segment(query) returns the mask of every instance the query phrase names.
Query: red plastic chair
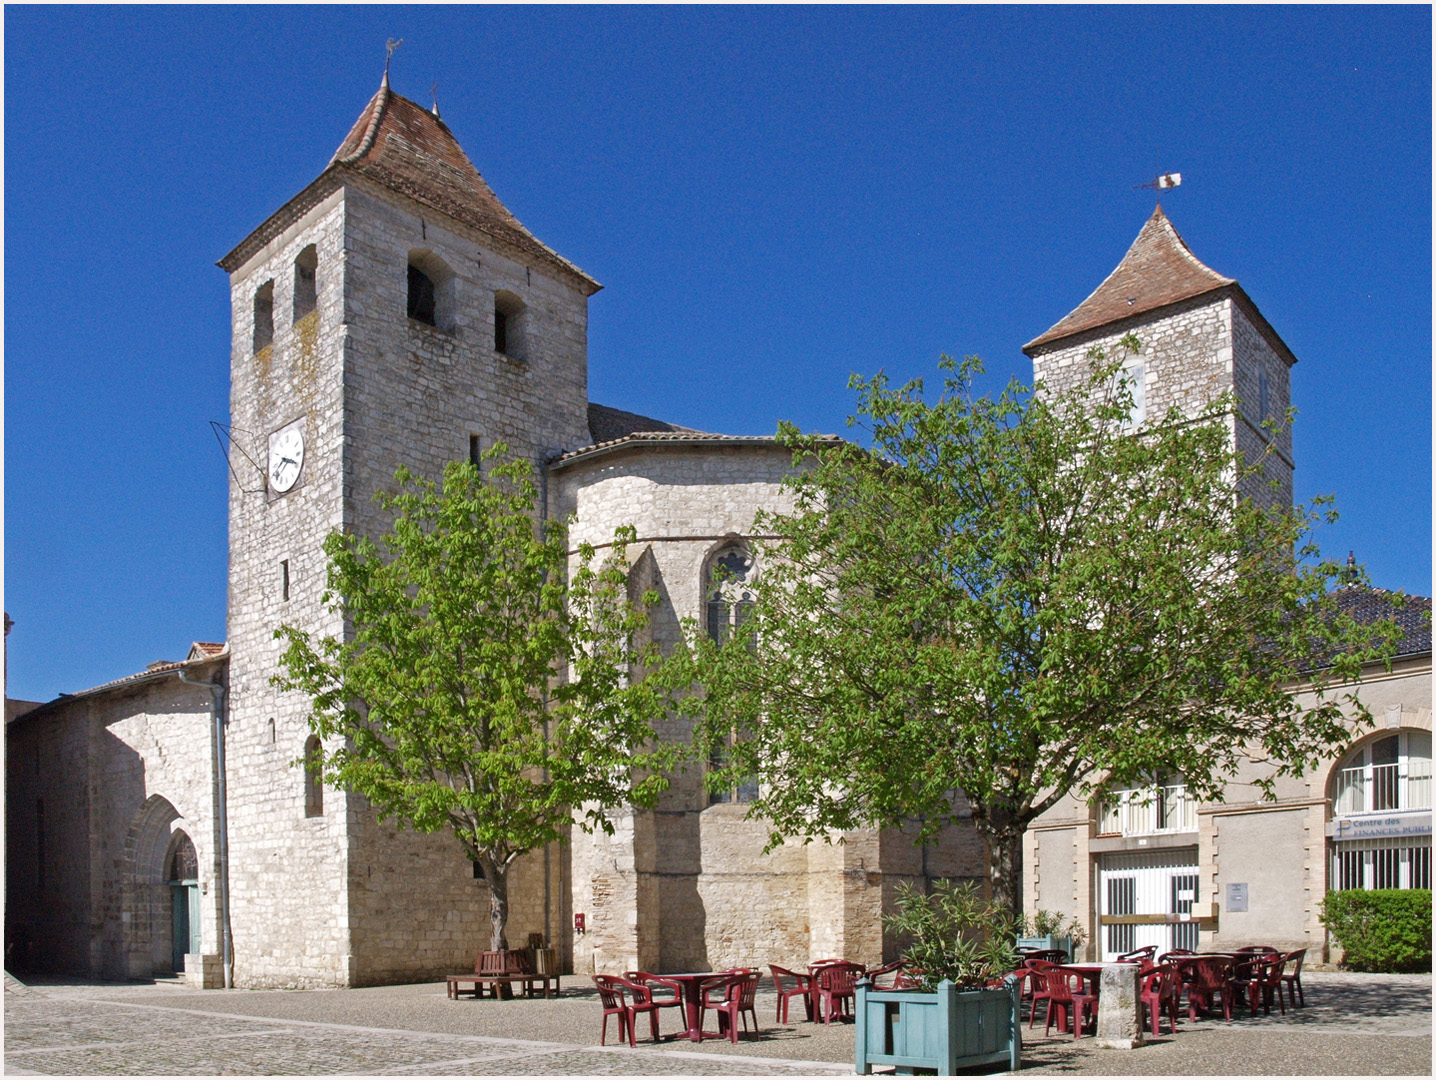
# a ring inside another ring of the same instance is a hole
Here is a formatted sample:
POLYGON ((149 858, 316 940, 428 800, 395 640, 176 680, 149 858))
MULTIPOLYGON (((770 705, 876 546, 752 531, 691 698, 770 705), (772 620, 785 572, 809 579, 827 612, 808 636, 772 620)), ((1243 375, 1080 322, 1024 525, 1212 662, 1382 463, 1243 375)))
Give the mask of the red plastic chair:
MULTIPOLYGON (((641 971, 625 972, 624 979, 648 991, 647 1002, 650 1007, 655 1041, 658 1036, 658 1017, 661 1010, 667 1008, 676 1008, 680 1010, 679 1016, 682 1021, 684 1004, 682 987, 679 983, 667 980, 660 976, 641 971)), ((640 1011, 650 1011, 647 1007, 640 1011)))
POLYGON ((775 1022, 787 1024, 788 1020, 790 999, 801 994, 805 1005, 806 1020, 810 1021, 814 1020, 811 990, 812 976, 769 964, 778 998, 775 1022), (784 979, 792 979, 794 986, 784 986, 784 979))
POLYGON ((1219 995, 1225 1019, 1230 1021, 1232 1001, 1235 993, 1232 961, 1225 957, 1196 955, 1179 960, 1178 964, 1187 995, 1189 1020, 1196 1022, 1198 1010, 1208 1011, 1215 1007, 1215 1000, 1219 995))
POLYGON ((1023 965, 1029 972, 1029 981, 1031 988, 1029 1029, 1035 1025, 1036 1007, 1039 1001, 1046 1001, 1045 1012, 1050 1015, 1051 1011, 1051 996, 1044 976, 1046 971, 1059 966, 1046 961, 1029 958, 1023 965))
POLYGON ((815 996, 819 1014, 823 1015, 825 1027, 830 1025, 834 1015, 851 1016, 851 1003, 855 1002, 856 984, 864 970, 861 964, 840 962, 827 965, 819 969, 815 976, 815 996), (848 1009, 842 1009, 845 1002, 850 1004, 848 1009))
POLYGON ((871 980, 874 989, 895 989, 896 975, 893 981, 894 985, 883 986, 880 981, 882 976, 899 972, 903 969, 904 963, 901 959, 883 965, 867 969, 864 976, 871 980))
POLYGON ((759 976, 756 971, 726 975, 722 981, 707 982, 702 985, 700 999, 700 1030, 708 1010, 718 1013, 719 1027, 717 1033, 701 1032, 701 1038, 721 1038, 726 1034, 735 1045, 738 1041, 738 1028, 740 1019, 746 1014, 753 1016, 753 1031, 756 1037, 759 1030, 755 1007, 756 992, 759 976), (713 996, 719 991, 722 995, 719 999, 713 996))
POLYGON ((1086 978, 1083 972, 1060 966, 1054 966, 1041 972, 1046 985, 1049 999, 1046 1021, 1045 1035, 1050 1034, 1054 1010, 1058 1013, 1061 1029, 1065 1031, 1070 1024, 1075 1040, 1082 1038, 1082 1029, 1089 1016, 1095 1024, 1097 996, 1086 992, 1086 978))
POLYGON ((593 980, 598 990, 603 1009, 602 1020, 601 1045, 605 1045, 607 1024, 610 1015, 617 1016, 620 1042, 627 1035, 632 1046, 637 1044, 632 1037, 630 1015, 625 997, 626 980, 614 976, 594 975, 593 980))
POLYGON ((1283 975, 1284 961, 1279 954, 1274 958, 1261 953, 1255 958, 1238 964, 1232 983, 1245 994, 1252 1016, 1256 1015, 1259 996, 1265 1015, 1269 1015, 1273 996, 1277 998, 1284 1016, 1285 1010, 1283 987, 1283 975))
POLYGON ((1300 975, 1307 949, 1303 948, 1286 954, 1283 958, 1285 964, 1293 965, 1291 971, 1284 971, 1282 981, 1290 995, 1295 1008, 1300 997, 1300 1005, 1304 1008, 1304 991, 1302 987, 1300 975))
POLYGON ((1144 961, 1152 961, 1157 951, 1157 946, 1149 946, 1134 950, 1121 954, 1117 958, 1117 962, 1135 962, 1140 963, 1144 961))
POLYGON ((1181 981, 1176 965, 1164 964, 1153 968, 1142 976, 1140 995, 1141 1006, 1146 1008, 1150 1016, 1151 1029, 1154 1037, 1160 1037, 1160 1018, 1163 1013, 1167 1014, 1173 1036, 1177 1029, 1181 981))

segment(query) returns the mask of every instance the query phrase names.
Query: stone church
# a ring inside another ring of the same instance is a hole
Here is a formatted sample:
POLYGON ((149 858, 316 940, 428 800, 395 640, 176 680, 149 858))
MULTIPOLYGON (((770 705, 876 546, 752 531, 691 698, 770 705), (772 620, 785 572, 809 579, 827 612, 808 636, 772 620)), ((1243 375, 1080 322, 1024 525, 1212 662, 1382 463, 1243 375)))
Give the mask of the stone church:
MULTIPOLYGON (((600 283, 534 237, 497 198, 437 113, 391 92, 386 78, 322 172, 223 258, 232 300, 231 460, 227 643, 195 643, 187 657, 46 704, 7 702, 7 968, 119 978, 179 973, 201 986, 326 987, 417 981, 469 969, 488 939, 487 886, 448 834, 420 835, 379 821, 360 797, 316 783, 299 764, 316 752, 303 699, 273 690, 280 623, 337 635, 342 627, 323 609, 325 535, 336 529, 377 535, 384 525, 370 498, 402 464, 425 476, 502 441, 539 470, 547 515, 573 519, 573 539, 603 543, 619 524, 637 528, 635 571, 663 597, 652 632, 670 644, 690 616, 717 633, 732 611, 714 589, 714 566, 757 573, 746 537, 759 507, 780 508, 791 456, 771 438, 706 433, 590 402, 587 385, 588 300, 600 283)), ((652 811, 614 811, 614 835, 573 834, 521 860, 511 875, 509 938, 519 945, 535 934, 557 949, 563 971, 692 970, 771 962, 796 967, 823 955, 875 962, 895 952, 880 923, 899 883, 986 877, 986 852, 971 827, 950 827, 933 845, 917 846, 899 830, 849 832, 832 844, 784 845, 765 855, 766 825, 746 819, 745 792, 708 793, 690 769, 652 811)), ((1028 346, 1039 374, 1058 385, 1092 341, 1137 328, 1145 347, 1131 374, 1152 409, 1232 388, 1260 414, 1237 417, 1234 437, 1244 449, 1261 437, 1260 417, 1285 410, 1292 355, 1238 285, 1198 263, 1159 209, 1114 275, 1078 309, 1028 346)), ((1274 458, 1290 492, 1291 447, 1283 436, 1274 458)), ((1028 892, 1051 896, 1046 873, 1028 892)))

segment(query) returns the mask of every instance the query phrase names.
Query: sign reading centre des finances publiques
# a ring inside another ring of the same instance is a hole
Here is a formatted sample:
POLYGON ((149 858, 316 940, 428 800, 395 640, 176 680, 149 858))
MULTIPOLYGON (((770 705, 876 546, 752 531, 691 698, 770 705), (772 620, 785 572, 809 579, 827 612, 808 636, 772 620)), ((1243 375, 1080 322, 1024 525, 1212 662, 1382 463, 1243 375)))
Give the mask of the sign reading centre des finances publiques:
POLYGON ((1360 840, 1428 836, 1432 834, 1432 815, 1430 810, 1343 818, 1328 823, 1329 835, 1336 840, 1360 840))

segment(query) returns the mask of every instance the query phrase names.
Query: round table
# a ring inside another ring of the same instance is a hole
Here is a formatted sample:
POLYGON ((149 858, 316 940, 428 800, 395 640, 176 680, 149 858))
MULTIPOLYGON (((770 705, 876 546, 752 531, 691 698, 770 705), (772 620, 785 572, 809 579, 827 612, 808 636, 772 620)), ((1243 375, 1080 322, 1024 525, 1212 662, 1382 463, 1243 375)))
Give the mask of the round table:
POLYGON ((679 984, 682 990, 688 1039, 695 1042, 702 1042, 702 1036, 700 1006, 702 989, 705 981, 727 978, 727 973, 710 971, 669 974, 662 974, 657 977, 679 984))

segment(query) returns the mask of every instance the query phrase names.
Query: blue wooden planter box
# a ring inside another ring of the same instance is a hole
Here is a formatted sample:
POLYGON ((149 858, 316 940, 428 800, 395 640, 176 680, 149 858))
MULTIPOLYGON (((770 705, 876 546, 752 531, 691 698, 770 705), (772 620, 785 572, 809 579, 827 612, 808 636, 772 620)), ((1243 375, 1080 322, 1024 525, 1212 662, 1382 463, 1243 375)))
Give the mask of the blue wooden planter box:
POLYGON ((1017 948, 1029 948, 1046 950, 1051 949, 1059 949, 1065 953, 1069 962, 1074 960, 1071 937, 1067 935, 1059 936, 1050 935, 1039 937, 1019 937, 1015 943, 1017 948))
POLYGON ((870 1074, 874 1066, 894 1066, 898 1074, 911 1075, 916 1068, 934 1069, 938 1075, 953 1075, 958 1068, 1004 1062, 1012 1072, 1021 1068, 1021 1041, 1019 1015, 1019 983, 1010 977, 1002 989, 959 991, 951 981, 943 980, 935 993, 912 990, 873 990, 867 980, 859 981, 856 992, 855 1068, 858 1074, 870 1074))

